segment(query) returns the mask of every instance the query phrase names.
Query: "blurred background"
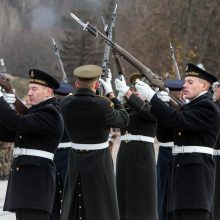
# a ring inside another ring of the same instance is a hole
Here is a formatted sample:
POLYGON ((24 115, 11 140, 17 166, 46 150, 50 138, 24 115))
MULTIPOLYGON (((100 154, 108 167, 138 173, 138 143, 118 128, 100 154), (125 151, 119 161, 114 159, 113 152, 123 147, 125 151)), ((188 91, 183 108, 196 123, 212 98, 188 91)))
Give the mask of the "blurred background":
MULTIPOLYGON (((72 73, 73 69, 80 65, 91 63, 101 65, 104 52, 105 42, 99 37, 96 38, 81 29, 83 28, 70 17, 70 12, 74 13, 84 21, 89 21, 100 30, 104 32, 101 16, 103 16, 108 23, 116 1, 110 0, 21 0, 0 0, 0 12, 1 16, 0 25, 0 71, 10 74, 18 95, 23 96, 26 92, 26 86, 27 82, 25 79, 30 68, 38 68, 46 71, 53 75, 58 79, 60 78, 57 59, 54 53, 52 38, 54 38, 60 51, 60 55, 67 75, 73 82, 72 73)), ((117 0, 118 7, 117 12, 116 25, 113 31, 113 40, 125 49, 153 71, 164 78, 174 78, 174 68, 172 62, 169 41, 173 45, 178 65, 183 77, 185 62, 199 63, 203 64, 206 70, 219 76, 220 62, 219 56, 220 52, 220 0, 149 0, 117 0)), ((123 61, 127 75, 135 71, 131 65, 123 61)), ((111 62, 112 69, 115 69, 114 62, 111 62)))

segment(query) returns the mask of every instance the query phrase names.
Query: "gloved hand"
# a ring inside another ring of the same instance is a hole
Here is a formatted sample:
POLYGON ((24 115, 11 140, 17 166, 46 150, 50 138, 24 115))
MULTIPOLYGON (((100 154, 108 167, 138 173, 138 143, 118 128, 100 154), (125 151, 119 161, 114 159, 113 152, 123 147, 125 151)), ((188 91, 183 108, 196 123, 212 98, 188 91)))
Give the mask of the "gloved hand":
POLYGON ((163 91, 158 91, 157 94, 158 98, 162 100, 162 101, 167 103, 170 102, 170 98, 171 99, 168 93, 169 92, 163 91))
POLYGON ((121 80, 119 79, 115 79, 115 87, 118 92, 121 93, 122 96, 126 96, 125 95, 128 91, 128 90, 131 88, 127 86, 125 80, 125 79, 123 75, 121 76, 121 80))
POLYGON ((0 97, 2 97, 3 96, 2 87, 0 85, 0 97))
POLYGON ((139 80, 138 80, 135 85, 135 89, 136 88, 138 92, 140 97, 145 101, 146 99, 149 103, 150 101, 156 92, 152 89, 151 88, 149 85, 139 80))
POLYGON ((110 69, 108 69, 107 77, 106 80, 104 80, 100 78, 99 81, 102 85, 104 87, 105 93, 106 95, 112 92, 113 92, 112 86, 111 83, 112 78, 112 74, 110 69))
POLYGON ((215 90, 216 89, 219 87, 220 87, 220 83, 218 82, 214 82, 212 86, 213 93, 215 90))
POLYGON ((119 92, 117 98, 120 102, 122 105, 126 103, 126 98, 125 100, 124 94, 123 96, 121 92, 119 92))
POLYGON ((13 105, 15 103, 16 99, 14 94, 4 93, 3 96, 4 100, 10 105, 12 104, 13 105))

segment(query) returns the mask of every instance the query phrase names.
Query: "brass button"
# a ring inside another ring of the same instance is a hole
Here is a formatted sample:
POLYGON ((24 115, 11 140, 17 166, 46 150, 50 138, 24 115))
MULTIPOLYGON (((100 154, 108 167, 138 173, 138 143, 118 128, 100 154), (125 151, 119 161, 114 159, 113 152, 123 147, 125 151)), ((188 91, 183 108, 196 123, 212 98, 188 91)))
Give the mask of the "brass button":
POLYGON ((19 138, 22 139, 22 136, 20 134, 19 138))
POLYGON ((178 167, 179 167, 179 164, 175 165, 178 167))
POLYGON ((77 195, 80 197, 81 197, 81 194, 77 195))
POLYGON ((60 200, 61 203, 64 201, 60 200))
POLYGON ((16 170, 19 171, 19 167, 16 167, 16 170))
POLYGON ((181 132, 178 132, 178 135, 181 136, 181 132))
POLYGON ((81 209, 81 206, 79 206, 79 209, 81 209))
POLYGON ((79 218, 82 219, 82 217, 79 218))

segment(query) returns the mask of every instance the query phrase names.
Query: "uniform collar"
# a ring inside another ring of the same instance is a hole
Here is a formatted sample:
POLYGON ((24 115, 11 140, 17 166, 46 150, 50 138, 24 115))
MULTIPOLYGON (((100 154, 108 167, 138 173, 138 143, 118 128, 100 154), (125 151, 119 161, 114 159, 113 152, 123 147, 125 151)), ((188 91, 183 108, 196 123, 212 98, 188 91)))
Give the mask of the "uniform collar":
POLYGON ((210 98, 210 96, 207 91, 206 93, 204 93, 198 96, 187 104, 186 105, 186 106, 190 106, 199 101, 206 98, 210 98))
POLYGON ((53 98, 50 98, 44 101, 39 103, 39 104, 31 106, 29 109, 29 110, 33 110, 39 108, 48 104, 52 104, 57 102, 56 98, 55 97, 51 97, 53 98))
POLYGON ((80 95, 85 95, 96 96, 96 95, 91 89, 83 88, 79 88, 81 89, 77 89, 75 93, 75 96, 80 95))

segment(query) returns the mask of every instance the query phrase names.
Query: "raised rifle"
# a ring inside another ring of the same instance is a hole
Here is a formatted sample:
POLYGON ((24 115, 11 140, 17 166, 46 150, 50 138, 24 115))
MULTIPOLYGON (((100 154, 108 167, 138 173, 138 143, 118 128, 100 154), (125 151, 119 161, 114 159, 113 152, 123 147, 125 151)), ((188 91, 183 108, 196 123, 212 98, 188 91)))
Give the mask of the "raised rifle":
MULTIPOLYGON (((151 84, 152 85, 159 88, 161 90, 166 91, 168 90, 164 87, 164 83, 162 80, 158 75, 154 73, 148 68, 139 61, 128 52, 120 46, 114 42, 110 40, 101 32, 96 28, 91 25, 88 21, 85 23, 72 13, 70 13, 71 17, 76 21, 82 26, 83 26, 83 30, 87 30, 90 33, 95 37, 97 37, 99 34, 103 39, 104 37, 105 42, 112 48, 121 56, 132 65, 137 69, 138 69, 141 74, 146 78, 148 79, 148 80, 151 84)), ((177 109, 183 106, 183 104, 178 100, 170 94, 169 94, 171 98, 171 104, 177 108, 177 109)))
POLYGON ((68 81, 63 65, 62 61, 60 57, 59 50, 53 37, 52 41, 53 39, 54 52, 58 60, 58 65, 61 77, 61 82, 67 83, 68 81))
POLYGON ((177 62, 175 58, 175 55, 174 50, 170 41, 170 47, 172 55, 172 59, 174 67, 176 79, 180 80, 181 78, 178 66, 177 62))
MULTIPOLYGON (((109 25, 107 25, 102 15, 102 19, 104 26, 104 30, 108 39, 111 41, 112 41, 112 32, 113 28, 115 25, 116 15, 117 5, 116 3, 114 10, 112 14, 111 21, 109 25)), ((110 50, 111 48, 109 44, 106 44, 105 48, 104 55, 102 63, 102 75, 103 79, 105 77, 107 72, 108 72, 108 68, 110 64, 109 60, 110 54, 110 50)))
MULTIPOLYGON (((107 76, 108 70, 108 69, 110 66, 110 60, 109 62, 110 56, 110 49, 111 49, 110 45, 106 44, 105 47, 104 54, 102 62, 102 73, 101 78, 105 80, 107 76)), ((104 30, 108 39, 111 41, 112 39, 112 32, 113 28, 115 25, 116 15, 117 5, 116 3, 114 10, 112 14, 111 21, 109 25, 105 22, 103 15, 102 17, 102 21, 104 26, 104 30)), ((100 84, 97 92, 102 95, 103 95, 104 91, 104 89, 102 85, 100 84)))
POLYGON ((126 80, 127 77, 125 73, 125 71, 121 63, 120 56, 121 55, 118 55, 116 51, 113 49, 113 55, 117 68, 118 72, 118 76, 120 80, 122 75, 123 75, 126 80))

